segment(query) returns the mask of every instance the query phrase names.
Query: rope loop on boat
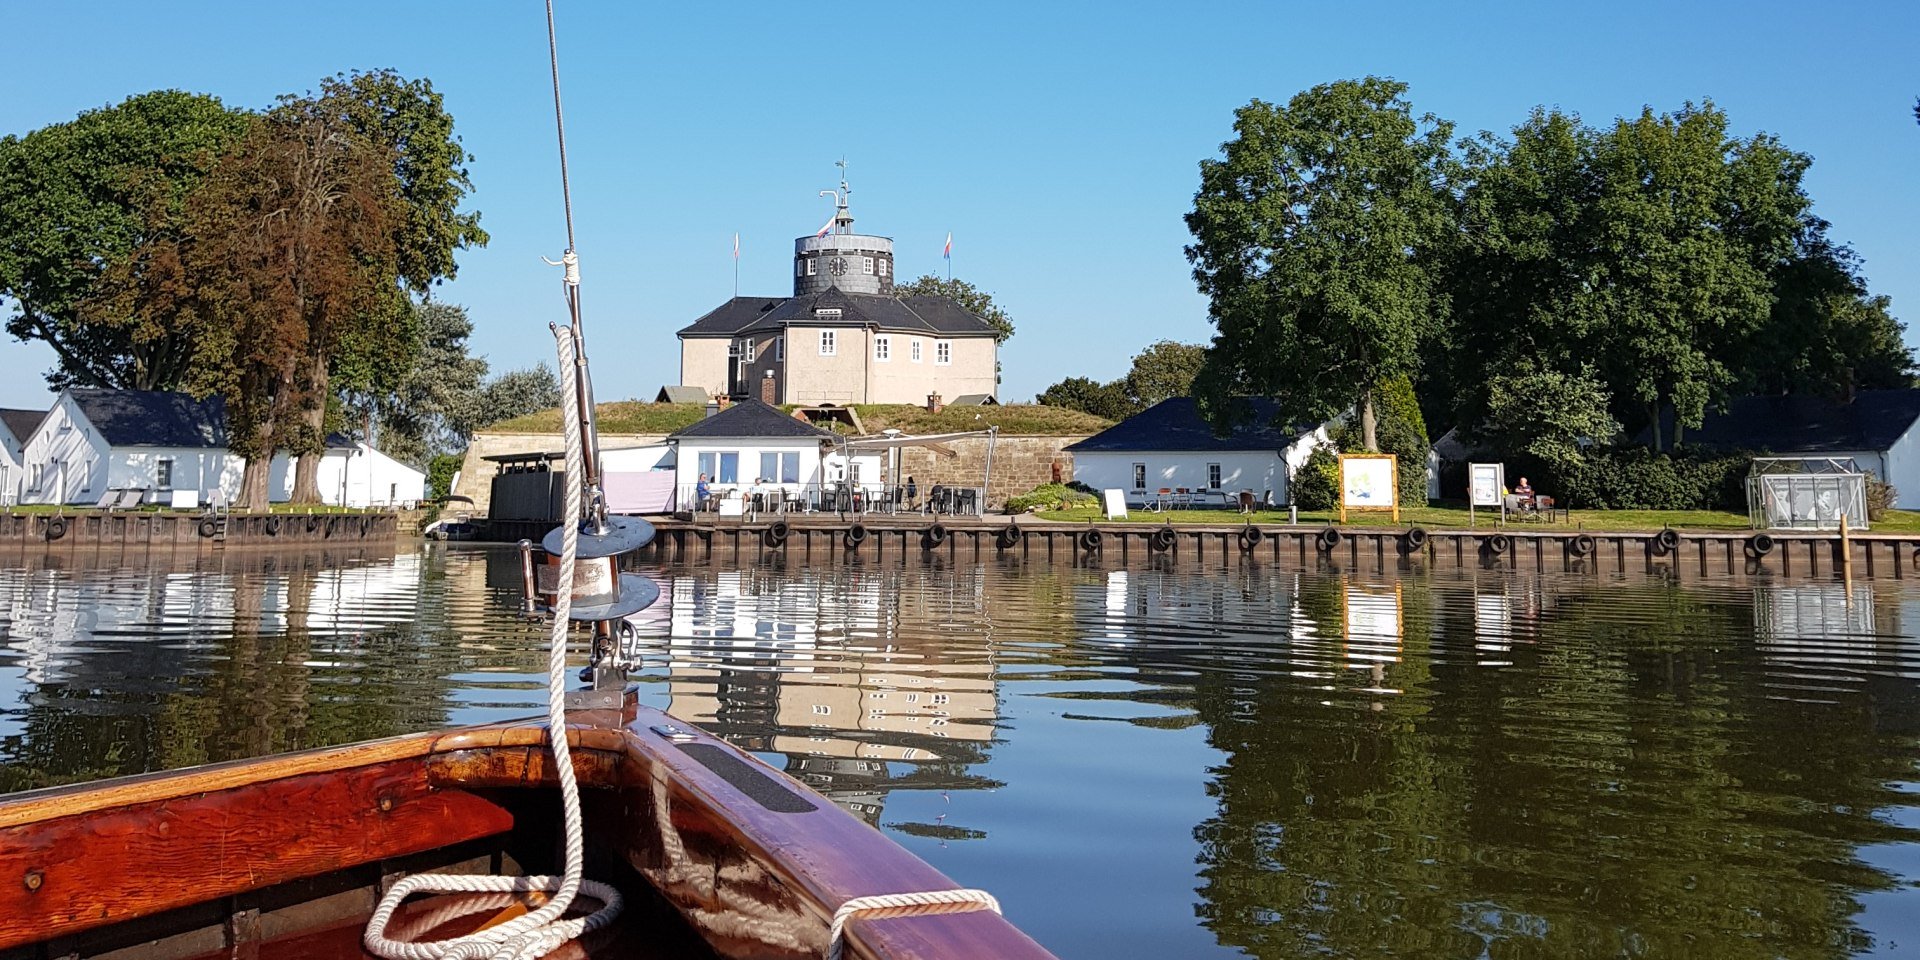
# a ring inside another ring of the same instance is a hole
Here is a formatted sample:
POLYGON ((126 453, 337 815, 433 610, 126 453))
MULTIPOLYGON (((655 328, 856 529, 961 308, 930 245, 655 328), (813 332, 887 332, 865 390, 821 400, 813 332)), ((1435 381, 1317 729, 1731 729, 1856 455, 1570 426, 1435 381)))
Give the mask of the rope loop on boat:
POLYGON ((370 920, 363 941, 367 951, 387 960, 531 960, 551 952, 561 944, 608 925, 620 912, 623 900, 613 887, 583 879, 583 827, 577 779, 566 736, 565 691, 570 610, 583 505, 581 485, 585 456, 579 425, 577 357, 571 328, 555 326, 565 422, 567 478, 562 547, 554 602, 548 677, 548 735, 561 794, 564 820, 565 862, 563 875, 530 877, 419 875, 403 878, 385 894, 370 920), (406 942, 386 937, 387 924, 406 897, 417 892, 472 893, 525 893, 537 890, 551 891, 551 899, 537 909, 511 921, 465 936, 442 941, 406 942), (560 919, 580 892, 603 905, 586 917, 560 919))
POLYGON ((979 889, 956 889, 952 890, 879 895, 854 898, 843 903, 833 916, 830 924, 828 960, 841 960, 844 948, 844 926, 855 915, 870 914, 876 918, 961 913, 989 910, 997 914, 1001 912, 999 903, 991 894, 979 889))

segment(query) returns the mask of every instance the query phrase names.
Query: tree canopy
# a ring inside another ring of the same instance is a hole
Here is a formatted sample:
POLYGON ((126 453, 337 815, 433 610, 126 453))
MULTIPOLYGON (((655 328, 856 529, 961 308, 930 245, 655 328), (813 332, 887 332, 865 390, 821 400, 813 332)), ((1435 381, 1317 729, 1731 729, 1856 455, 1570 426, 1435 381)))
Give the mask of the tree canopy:
POLYGON ((1133 415, 1166 399, 1191 395, 1194 380, 1205 360, 1206 347, 1163 340, 1152 344, 1134 357, 1126 376, 1104 384, 1086 377, 1068 377, 1050 386, 1036 397, 1037 403, 1078 410, 1108 419, 1119 420, 1133 415))
POLYGON ((1430 116, 1414 117, 1402 82, 1370 77, 1315 86, 1280 106, 1256 100, 1236 111, 1235 138, 1223 144, 1221 157, 1200 162, 1201 184, 1187 221, 1195 242, 1185 249, 1201 291, 1210 298, 1209 316, 1218 329, 1195 389, 1204 408, 1219 413, 1233 395, 1273 395, 1295 419, 1322 420, 1350 407, 1359 410, 1364 447, 1375 451, 1373 391, 1377 384, 1417 369, 1420 345, 1436 318, 1438 293, 1432 261, 1451 236, 1449 124, 1430 116))

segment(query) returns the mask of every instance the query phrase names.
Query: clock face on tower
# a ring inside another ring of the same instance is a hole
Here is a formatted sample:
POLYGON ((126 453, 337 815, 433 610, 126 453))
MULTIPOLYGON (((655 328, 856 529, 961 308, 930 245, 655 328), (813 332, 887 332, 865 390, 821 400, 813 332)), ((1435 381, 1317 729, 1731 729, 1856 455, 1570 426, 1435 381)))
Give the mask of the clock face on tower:
POLYGON ((844 275, 848 268, 847 260, 843 257, 837 257, 831 261, 829 268, 830 272, 836 277, 844 275))

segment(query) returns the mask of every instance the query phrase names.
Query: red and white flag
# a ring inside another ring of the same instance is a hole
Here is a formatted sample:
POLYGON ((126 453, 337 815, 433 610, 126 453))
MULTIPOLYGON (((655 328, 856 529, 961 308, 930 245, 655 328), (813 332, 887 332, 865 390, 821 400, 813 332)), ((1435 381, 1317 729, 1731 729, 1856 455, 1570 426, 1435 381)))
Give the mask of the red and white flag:
MULTIPOLYGON (((816 232, 816 238, 823 237, 827 235, 831 230, 836 220, 831 218, 816 232)), ((835 216, 837 217, 837 212, 835 216)))
POLYGON ((952 235, 950 231, 947 235, 945 244, 943 250, 943 259, 950 259, 952 246, 952 235))
POLYGON ((736 232, 733 236, 733 259, 738 261, 740 253, 740 247, 739 234, 736 232))

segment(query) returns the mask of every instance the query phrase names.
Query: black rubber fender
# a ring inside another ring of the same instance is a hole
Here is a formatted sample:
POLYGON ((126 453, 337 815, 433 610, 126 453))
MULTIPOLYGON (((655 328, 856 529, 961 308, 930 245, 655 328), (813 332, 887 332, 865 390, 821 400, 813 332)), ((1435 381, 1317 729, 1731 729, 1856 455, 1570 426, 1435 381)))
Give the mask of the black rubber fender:
POLYGON ((864 525, 856 522, 846 530, 843 536, 843 542, 849 549, 858 547, 867 539, 868 531, 864 525))
POLYGON ((1252 551, 1264 540, 1264 532, 1255 526, 1245 525, 1238 534, 1240 548, 1244 551, 1252 551))
POLYGON ((197 530, 199 535, 203 538, 212 538, 217 534, 219 526, 216 520, 209 518, 201 521, 198 526, 197 530))
POLYGON ((1753 557, 1764 557, 1773 552, 1776 546, 1776 540, 1768 533, 1759 533, 1750 537, 1747 542, 1747 550, 1753 557))
POLYGON ((1177 533, 1170 527, 1161 527, 1150 534, 1148 540, 1149 549, 1153 552, 1163 553, 1173 549, 1177 539, 1177 533))
POLYGON ((1656 533, 1652 539, 1652 544, 1657 555, 1670 553, 1678 548, 1680 541, 1679 533, 1667 527, 1656 533))
POLYGON ((306 520, 306 531, 310 534, 316 532, 319 528, 321 520, 318 515, 309 513, 306 520))
POLYGON ((55 541, 63 538, 68 530, 68 522, 65 517, 55 516, 47 521, 44 531, 45 538, 49 541, 55 541))
POLYGON ((1083 551, 1091 553, 1101 550, 1103 543, 1103 534, 1097 529, 1089 529, 1082 532, 1077 538, 1077 544, 1083 551))
POLYGON ((1342 536, 1339 530, 1328 526, 1317 533, 1315 537, 1317 548, 1324 552, 1333 550, 1340 544, 1342 536))
POLYGON ((1009 524, 998 531, 995 536, 995 542, 998 547, 1003 550, 1011 549, 1018 545, 1024 539, 1024 532, 1013 525, 1009 524))
POLYGON ((1589 534, 1582 533, 1577 535, 1569 541, 1568 548, 1572 555, 1576 557, 1584 557, 1592 555, 1597 548, 1597 541, 1589 534))
POLYGON ((1418 526, 1410 528, 1402 535, 1402 539, 1409 551, 1418 551, 1424 548, 1428 541, 1428 532, 1418 526))
POLYGON ((264 520, 262 525, 265 533, 269 536, 277 536, 281 528, 281 519, 276 515, 269 515, 264 520))
POLYGON ((1512 538, 1505 534, 1494 534, 1487 539, 1486 544, 1490 552, 1496 555, 1504 555, 1512 549, 1512 538))
POLYGON ((948 532, 943 525, 936 523, 922 531, 922 546, 929 549, 941 547, 948 539, 948 532))

